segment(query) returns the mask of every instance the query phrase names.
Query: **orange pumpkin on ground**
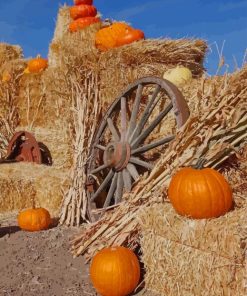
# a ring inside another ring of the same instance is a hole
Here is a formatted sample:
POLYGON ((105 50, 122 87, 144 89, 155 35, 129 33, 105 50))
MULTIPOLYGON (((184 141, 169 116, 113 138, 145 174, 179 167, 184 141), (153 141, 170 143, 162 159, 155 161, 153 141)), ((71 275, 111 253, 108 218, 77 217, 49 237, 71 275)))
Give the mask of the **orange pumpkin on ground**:
POLYGON ((77 5, 82 5, 80 4, 88 5, 92 5, 93 4, 93 0, 74 0, 74 4, 77 5))
MULTIPOLYGON (((119 22, 117 22, 105 28, 103 28, 96 33, 95 42, 96 47, 101 50, 104 51, 126 44, 126 43, 123 42, 129 42, 137 41, 133 39, 140 39, 141 31, 139 30, 135 30, 127 24, 119 22), (131 31, 138 31, 134 33, 133 33, 131 37, 131 31), (127 36, 125 40, 123 41, 122 37, 124 39, 126 35, 127 36)), ((144 37, 144 33, 142 36, 144 37)))
POLYGON ((88 17, 95 17, 97 14, 97 10, 94 6, 90 5, 75 5, 77 6, 72 6, 70 9, 70 14, 71 18, 75 20, 79 18, 88 17))
POLYGON ((88 26, 92 24, 94 24, 100 22, 100 19, 96 17, 86 17, 84 18, 80 18, 70 23, 69 27, 69 31, 71 32, 75 32, 79 30, 83 29, 88 26))
POLYGON ((98 252, 94 257, 91 264, 90 269, 90 276, 93 284, 98 293, 103 296, 126 296, 133 292, 137 286, 139 282, 140 278, 140 265, 138 259, 132 250, 122 247, 112 247, 110 248, 106 248, 98 252))
POLYGON ((44 230, 48 229, 51 224, 52 221, 49 213, 46 209, 42 208, 36 208, 34 209, 29 209, 25 210, 20 213, 19 212, 18 219, 17 217, 19 227, 24 230, 34 232, 32 231, 37 231, 44 230))
POLYGON ((48 60, 40 57, 41 56, 37 56, 36 58, 29 60, 28 65, 24 72, 27 73, 38 73, 44 70, 48 67, 48 60))
POLYGON ((173 176, 168 189, 168 196, 173 206, 178 213, 182 215, 197 219, 210 218, 218 217, 223 215, 231 209, 233 204, 232 191, 229 184, 221 174, 215 170, 210 168, 201 169, 187 168, 183 168, 173 176))

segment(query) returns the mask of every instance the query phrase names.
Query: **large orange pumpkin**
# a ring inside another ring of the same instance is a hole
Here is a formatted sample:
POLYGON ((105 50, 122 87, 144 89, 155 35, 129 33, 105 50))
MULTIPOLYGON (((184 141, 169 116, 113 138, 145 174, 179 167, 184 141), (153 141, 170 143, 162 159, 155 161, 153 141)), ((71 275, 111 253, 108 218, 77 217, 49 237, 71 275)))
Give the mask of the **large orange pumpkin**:
POLYGON ((72 32, 76 32, 76 31, 84 29, 86 27, 87 27, 92 24, 100 22, 100 19, 96 17, 86 17, 84 18, 80 18, 70 23, 69 27, 69 31, 72 32))
POLYGON ((124 23, 118 22, 117 22, 105 28, 103 28, 96 33, 95 44, 97 48, 103 51, 104 51, 126 44, 133 42, 136 37, 138 41, 141 35, 140 30, 135 30, 130 26, 124 23), (132 31, 137 31, 133 33, 132 32, 132 31))
POLYGON ((93 4, 93 0, 74 0, 74 4, 77 5, 85 4, 86 5, 92 5, 93 4))
POLYGON ((71 18, 75 20, 79 18, 88 17, 95 17, 97 14, 97 10, 94 6, 90 5, 75 5, 77 6, 72 6, 70 9, 70 14, 71 18))
POLYGON ((179 214, 197 219, 218 217, 223 215, 231 209, 233 203, 232 192, 231 188, 223 176, 215 170, 210 168, 201 169, 187 168, 183 168, 173 176, 168 189, 168 196, 174 208, 179 214))
POLYGON ((41 56, 37 56, 37 57, 28 61, 28 65, 26 69, 25 68, 25 73, 38 73, 44 70, 48 67, 48 60, 40 57, 41 56))
POLYGON ((135 254, 130 250, 126 248, 122 247, 113 247, 111 248, 106 248, 98 252, 92 261, 90 269, 90 274, 92 282, 95 288, 100 295, 105 296, 124 296, 128 295, 135 290, 139 282, 140 278, 140 265, 138 260, 135 254))
POLYGON ((24 230, 34 232, 32 231, 37 231, 44 230, 48 229, 51 224, 52 221, 49 213, 46 209, 42 208, 36 208, 34 209, 29 209, 25 210, 20 213, 19 212, 18 219, 17 217, 19 227, 24 230))

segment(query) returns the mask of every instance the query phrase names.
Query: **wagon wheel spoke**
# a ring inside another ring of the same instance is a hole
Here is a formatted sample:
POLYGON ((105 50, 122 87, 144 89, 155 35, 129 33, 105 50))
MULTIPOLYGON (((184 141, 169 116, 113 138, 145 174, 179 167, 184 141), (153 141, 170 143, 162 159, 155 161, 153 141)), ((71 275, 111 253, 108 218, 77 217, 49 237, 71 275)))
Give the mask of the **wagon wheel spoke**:
POLYGON ((111 185, 106 198, 103 208, 105 208, 109 206, 113 196, 114 196, 114 194, 117 184, 117 180, 118 176, 117 173, 115 173, 113 178, 112 181, 111 185))
POLYGON ((98 144, 96 145, 95 146, 95 147, 103 151, 107 150, 105 149, 107 148, 99 144, 98 144))
POLYGON ((133 107, 129 124, 127 135, 127 139, 129 139, 130 135, 131 135, 133 130, 135 129, 137 117, 141 100, 143 88, 143 85, 141 84, 139 84, 136 93, 136 95, 133 107))
POLYGON ((121 97, 121 141, 124 141, 126 137, 127 125, 127 114, 126 99, 125 97, 121 97))
POLYGON ((91 171, 91 174, 95 174, 101 171, 102 170, 106 169, 107 167, 108 169, 108 165, 107 164, 103 164, 105 165, 100 165, 102 166, 98 167, 91 171))
POLYGON ((152 95, 151 99, 147 105, 139 122, 133 132, 129 140, 130 144, 134 138, 135 139, 139 135, 141 131, 144 127, 148 119, 159 101, 160 98, 156 99, 157 96, 161 88, 159 85, 157 85, 152 95))
POLYGON ((123 176, 122 172, 118 172, 117 175, 118 175, 117 182, 117 186, 115 194, 115 203, 117 204, 121 201, 123 190, 124 183, 123 182, 123 176))
POLYGON ((115 141, 119 141, 120 139, 119 133, 118 132, 114 125, 114 124, 111 118, 107 118, 107 120, 108 126, 112 134, 115 141))
POLYGON ((131 144, 131 147, 132 149, 137 147, 141 142, 145 140, 148 136, 162 120, 171 110, 173 107, 172 103, 170 103, 157 117, 157 118, 153 120, 153 121, 131 144))
POLYGON ((114 174, 113 170, 111 170, 106 177, 102 183, 94 194, 91 199, 91 201, 95 201, 95 200, 99 194, 103 191, 108 184, 112 178, 114 174))
POLYGON ((153 143, 148 144, 141 147, 135 149, 131 151, 132 156, 133 155, 139 153, 143 153, 155 148, 159 147, 160 146, 170 142, 171 141, 176 137, 172 135, 173 136, 168 136, 163 139, 160 140, 153 143))
POLYGON ((135 166, 131 163, 130 162, 127 166, 127 169, 134 180, 137 181, 140 177, 140 176, 135 166))
POLYGON ((140 166, 144 167, 150 170, 153 169, 153 165, 151 165, 151 164, 141 160, 138 158, 134 157, 130 157, 130 158, 129 162, 135 164, 139 165, 140 166))
POLYGON ((124 187, 127 192, 130 192, 131 190, 132 184, 131 180, 131 176, 127 169, 124 169, 123 172, 123 177, 124 187))

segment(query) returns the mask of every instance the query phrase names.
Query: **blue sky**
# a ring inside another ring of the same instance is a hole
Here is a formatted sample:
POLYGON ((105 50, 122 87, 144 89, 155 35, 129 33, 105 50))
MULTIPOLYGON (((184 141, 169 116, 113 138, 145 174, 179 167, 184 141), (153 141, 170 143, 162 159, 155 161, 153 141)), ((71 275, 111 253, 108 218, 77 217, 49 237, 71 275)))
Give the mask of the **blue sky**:
MULTIPOLYGON (((94 4, 105 18, 112 18, 116 20, 124 20, 131 23, 135 27, 143 30, 147 38, 168 37, 174 38, 189 37, 197 37, 206 39, 211 46, 212 52, 208 54, 205 65, 208 70, 209 74, 215 74, 218 61, 218 54, 215 46, 216 42, 220 50, 225 40, 223 53, 225 57, 226 62, 229 66, 229 71, 233 70, 236 63, 241 67, 247 46, 247 0, 157 0, 149 1, 145 0, 139 1, 135 0, 129 1, 95 0, 94 4)), ((0 0, 0 41, 15 44, 20 44, 23 48, 26 57, 34 56, 38 53, 44 56, 47 55, 49 43, 52 38, 58 9, 64 3, 72 6, 73 0, 0 0)))

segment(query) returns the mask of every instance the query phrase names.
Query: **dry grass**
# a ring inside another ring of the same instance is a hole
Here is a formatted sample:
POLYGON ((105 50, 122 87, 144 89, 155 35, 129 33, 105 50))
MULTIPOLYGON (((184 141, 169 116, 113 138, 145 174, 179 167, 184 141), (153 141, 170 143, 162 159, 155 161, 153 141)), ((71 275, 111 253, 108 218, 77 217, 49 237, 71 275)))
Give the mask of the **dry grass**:
POLYGON ((0 68, 1 68, 3 64, 9 61, 22 58, 23 57, 23 53, 21 47, 17 45, 15 45, 15 46, 4 43, 0 43, 0 68))
POLYGON ((98 86, 98 78, 95 73, 91 73, 82 69, 81 72, 76 73, 81 77, 83 76, 84 83, 80 84, 77 82, 79 79, 72 78, 71 85, 72 85, 73 113, 73 121, 75 129, 75 145, 73 166, 71 172, 71 185, 69 189, 65 194, 60 216, 60 223, 72 226, 79 226, 82 222, 87 221, 88 217, 87 213, 88 209, 87 192, 86 194, 85 185, 87 181, 86 166, 88 160, 89 152, 97 125, 98 120, 101 115, 100 92, 98 86))

